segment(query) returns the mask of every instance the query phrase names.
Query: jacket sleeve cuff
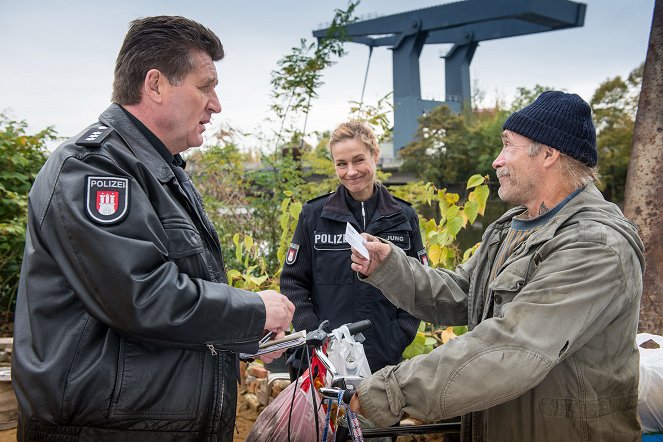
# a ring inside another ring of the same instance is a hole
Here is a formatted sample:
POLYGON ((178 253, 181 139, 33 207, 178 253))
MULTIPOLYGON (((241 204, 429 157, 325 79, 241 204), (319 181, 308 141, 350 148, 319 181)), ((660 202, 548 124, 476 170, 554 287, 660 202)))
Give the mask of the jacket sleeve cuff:
POLYGON ((392 270, 394 263, 397 259, 393 256, 399 252, 405 254, 399 247, 395 246, 390 242, 381 238, 378 238, 379 241, 389 245, 391 250, 387 257, 373 272, 370 276, 366 276, 360 273, 357 273, 359 279, 372 285, 377 286, 382 283, 383 279, 388 276, 390 271, 388 270, 391 266, 392 270))
POLYGON ((395 376, 394 371, 397 366, 387 366, 377 372, 372 376, 362 381, 358 388, 358 393, 359 401, 363 415, 372 422, 378 426, 382 426, 386 427, 391 426, 400 421, 403 414, 404 398, 395 376))

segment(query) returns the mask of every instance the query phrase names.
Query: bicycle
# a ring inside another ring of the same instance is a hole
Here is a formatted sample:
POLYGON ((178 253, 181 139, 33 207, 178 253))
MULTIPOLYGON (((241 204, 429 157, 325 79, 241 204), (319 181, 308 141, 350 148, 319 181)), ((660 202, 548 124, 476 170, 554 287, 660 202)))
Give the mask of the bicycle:
MULTIPOLYGON (((348 426, 336 425, 333 441, 363 440, 363 436, 368 437, 389 437, 394 438, 403 435, 438 434, 460 434, 460 421, 390 427, 380 427, 360 429, 352 413, 348 413, 349 409, 348 405, 358 386, 363 378, 356 376, 342 376, 326 355, 327 346, 336 334, 340 327, 328 333, 324 331, 329 321, 324 321, 317 329, 308 333, 306 337, 306 350, 310 385, 315 386, 315 379, 319 377, 324 380, 324 385, 317 389, 323 400, 329 400, 327 407, 325 433, 330 426, 329 422, 332 404, 335 400, 338 408, 345 407, 346 411, 348 426), (326 373, 314 373, 318 366, 316 359, 326 369, 326 373)), ((353 336, 358 335, 369 328, 372 324, 368 319, 345 325, 353 336)), ((318 429, 317 408, 315 395, 312 391, 316 430, 318 429)), ((316 435, 317 440, 321 440, 320 435, 316 435)), ((299 371, 297 377, 295 383, 299 378, 299 371)))

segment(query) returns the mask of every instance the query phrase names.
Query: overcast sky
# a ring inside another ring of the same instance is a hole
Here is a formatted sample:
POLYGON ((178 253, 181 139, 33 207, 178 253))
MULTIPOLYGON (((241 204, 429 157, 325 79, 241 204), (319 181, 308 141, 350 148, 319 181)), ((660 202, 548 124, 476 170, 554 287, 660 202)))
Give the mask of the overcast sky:
MULTIPOLYGON (((270 72, 276 68, 276 62, 303 38, 313 42, 312 31, 324 26, 331 20, 335 8, 346 8, 347 1, 275 0, 187 0, 116 0, 111 2, 47 0, 0 0, 0 110, 15 119, 26 120, 33 131, 53 125, 60 136, 72 136, 94 121, 110 102, 114 61, 131 19, 144 16, 167 14, 182 15, 203 23, 219 35, 226 50, 226 58, 217 65, 220 81, 217 89, 224 110, 213 119, 212 125, 228 124, 243 131, 269 133, 273 128, 264 121, 270 114, 270 72)), ((625 76, 645 59, 654 0, 586 0, 587 8, 584 27, 484 42, 479 45, 471 66, 471 76, 486 94, 485 105, 491 105, 497 97, 508 102, 520 86, 531 87, 538 84, 576 92, 588 101, 600 82, 618 75, 625 76)), ((349 101, 359 101, 368 55, 367 46, 347 43, 348 54, 324 73, 324 85, 309 117, 307 130, 329 130, 346 118, 349 111, 349 101)), ((423 98, 443 100, 444 95, 444 63, 440 56, 448 47, 441 45, 425 46, 420 59, 423 98)), ((364 101, 372 104, 392 90, 391 51, 383 47, 374 49, 364 101)), ((438 0, 362 0, 356 11, 359 16, 384 15, 445 3, 438 0)))

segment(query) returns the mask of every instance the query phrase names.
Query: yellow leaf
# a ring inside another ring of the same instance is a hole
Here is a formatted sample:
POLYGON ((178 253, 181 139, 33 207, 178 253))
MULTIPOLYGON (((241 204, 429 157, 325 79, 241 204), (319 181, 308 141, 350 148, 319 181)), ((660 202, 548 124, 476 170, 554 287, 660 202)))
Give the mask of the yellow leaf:
POLYGON ((253 238, 250 236, 245 236, 244 241, 244 245, 246 249, 251 249, 254 243, 253 238))
POLYGON ((460 211, 460 207, 456 206, 453 206, 449 208, 446 214, 446 216, 448 219, 453 218, 457 216, 459 211, 460 211))
POLYGON ((453 218, 449 218, 446 225, 448 233, 454 237, 455 238, 463 226, 463 220, 462 216, 454 216, 453 218))
POLYGON ((455 333, 454 332, 453 327, 448 327, 442 332, 441 337, 443 344, 446 344, 448 341, 457 337, 455 333))
POLYGON ((441 249, 439 245, 438 244, 434 244, 430 246, 428 253, 428 257, 432 265, 432 267, 437 267, 440 261, 441 249))
POLYGON ((440 244, 440 246, 447 246, 453 242, 454 238, 454 237, 449 234, 448 232, 441 232, 438 236, 437 241, 438 239, 438 244, 440 244))
POLYGON ((483 184, 485 179, 482 175, 478 174, 477 174, 470 177, 467 183, 467 185, 466 189, 469 189, 477 186, 483 184))
POLYGON ((256 286, 260 286, 267 278, 266 274, 262 276, 258 277, 250 276, 246 278, 250 281, 250 282, 256 286))
POLYGON ((475 220, 478 214, 479 208, 479 204, 475 201, 467 201, 464 206, 464 213, 467 217, 470 223, 474 223, 475 220))
POLYGON ((289 210, 291 215, 294 219, 298 219, 300 213, 302 208, 302 204, 299 202, 293 202, 290 206, 289 210))
POLYGON ((241 278, 241 273, 238 271, 234 269, 229 269, 226 274, 228 279, 231 281, 235 280, 236 279, 241 278))
POLYGON ((490 191, 488 185, 484 184, 476 187, 473 193, 476 199, 478 206, 478 211, 483 217, 485 210, 490 191))
POLYGON ((288 224, 288 222, 290 218, 288 213, 283 213, 280 217, 280 225, 282 229, 283 230, 287 230, 288 224))
POLYGON ((476 251, 480 245, 480 243, 476 243, 475 245, 465 251, 463 255, 462 261, 463 263, 467 261, 476 251))
POLYGON ((459 195, 454 193, 447 193, 445 196, 445 198, 446 202, 450 205, 454 204, 459 201, 459 195))
POLYGON ((242 244, 237 244, 235 251, 235 257, 237 261, 241 262, 242 260, 242 244))
POLYGON ((425 349, 426 335, 422 332, 417 332, 413 340, 408 347, 404 350, 403 355, 404 359, 409 359, 420 354, 424 354, 425 349))

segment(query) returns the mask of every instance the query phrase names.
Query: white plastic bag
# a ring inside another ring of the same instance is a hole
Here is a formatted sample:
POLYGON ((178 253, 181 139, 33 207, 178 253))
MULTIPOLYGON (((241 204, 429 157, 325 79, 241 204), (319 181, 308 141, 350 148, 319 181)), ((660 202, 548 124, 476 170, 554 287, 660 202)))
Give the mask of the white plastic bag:
POLYGON ((640 354, 640 372, 639 389, 638 412, 641 421, 643 433, 659 432, 663 431, 663 337, 656 335, 645 333, 637 334, 636 341, 640 354), (658 344, 660 348, 652 349, 647 349, 639 346, 648 340, 652 340, 658 344))
POLYGON ((347 326, 343 325, 334 332, 334 337, 327 351, 327 356, 341 376, 358 376, 364 378, 371 375, 371 371, 364 351, 363 344, 356 341, 349 331, 347 326))

